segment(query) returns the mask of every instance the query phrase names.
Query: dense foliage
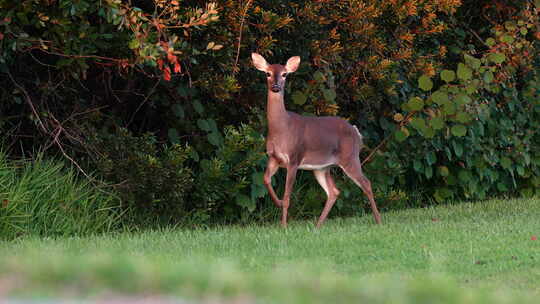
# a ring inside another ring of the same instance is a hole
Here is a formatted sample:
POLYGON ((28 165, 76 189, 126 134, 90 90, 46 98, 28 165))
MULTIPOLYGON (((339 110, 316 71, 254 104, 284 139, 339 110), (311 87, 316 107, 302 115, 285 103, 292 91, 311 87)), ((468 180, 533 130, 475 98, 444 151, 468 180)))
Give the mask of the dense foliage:
MULTIPOLYGON (((540 183, 540 116, 539 1, 389 0, 255 1, 75 0, 0 0, 0 92, 0 126, 12 155, 38 148, 61 155, 84 171, 94 171, 116 185, 123 199, 140 214, 154 214, 168 222, 191 216, 204 221, 224 217, 231 222, 261 211, 267 204, 260 177, 264 169, 265 85, 261 75, 251 66, 250 53, 257 50, 272 62, 282 63, 293 54, 302 57, 301 68, 290 78, 287 90, 287 108, 308 115, 339 115, 359 126, 366 139, 365 168, 374 185, 378 201, 384 208, 456 199, 518 194, 528 196, 537 194, 540 183)), ((296 212, 307 214, 319 209, 325 195, 306 173, 297 182, 296 212)), ((361 193, 348 181, 338 181, 343 194, 336 208, 342 215, 357 211, 361 193)))

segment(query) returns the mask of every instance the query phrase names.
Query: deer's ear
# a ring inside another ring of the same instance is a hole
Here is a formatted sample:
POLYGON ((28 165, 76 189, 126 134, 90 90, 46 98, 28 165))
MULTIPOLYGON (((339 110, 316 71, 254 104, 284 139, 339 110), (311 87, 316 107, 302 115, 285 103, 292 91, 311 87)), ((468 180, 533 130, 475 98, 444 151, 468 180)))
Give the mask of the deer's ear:
POLYGON ((257 69, 261 71, 266 72, 268 68, 268 64, 264 58, 260 55, 257 53, 252 53, 251 55, 253 64, 257 69))
POLYGON ((290 73, 295 72, 298 68, 301 60, 299 56, 293 56, 295 57, 291 57, 287 62, 285 67, 288 73, 290 73))

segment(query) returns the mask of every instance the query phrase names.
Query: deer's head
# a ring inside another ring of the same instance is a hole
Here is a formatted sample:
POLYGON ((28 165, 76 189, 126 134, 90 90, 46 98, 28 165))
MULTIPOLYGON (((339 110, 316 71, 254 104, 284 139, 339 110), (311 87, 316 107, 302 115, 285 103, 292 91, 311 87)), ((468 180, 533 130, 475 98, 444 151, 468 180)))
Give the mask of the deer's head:
POLYGON ((298 56, 291 57, 287 62, 286 65, 274 64, 268 64, 266 60, 260 55, 256 53, 252 53, 252 57, 253 65, 259 70, 266 73, 268 89, 275 93, 277 93, 283 90, 285 85, 285 81, 288 74, 294 72, 298 69, 300 62, 300 57, 298 56))

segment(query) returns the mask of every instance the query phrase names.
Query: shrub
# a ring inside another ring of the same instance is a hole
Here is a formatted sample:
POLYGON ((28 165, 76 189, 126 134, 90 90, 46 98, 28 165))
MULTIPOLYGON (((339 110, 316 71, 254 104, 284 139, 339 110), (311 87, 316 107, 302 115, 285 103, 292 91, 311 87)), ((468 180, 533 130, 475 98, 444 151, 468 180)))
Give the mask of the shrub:
POLYGON ((83 179, 72 169, 65 167, 61 162, 43 159, 42 154, 33 160, 9 161, 4 153, 0 151, 0 237, 7 239, 28 235, 53 236, 59 235, 64 236, 98 233, 110 231, 119 226, 119 201, 116 196, 92 184, 87 180, 83 179))
POLYGON ((155 136, 148 134, 137 137, 125 129, 120 129, 114 134, 96 135, 89 138, 90 145, 97 150, 94 161, 99 175, 109 182, 114 184, 123 202, 123 208, 128 211, 135 223, 169 223, 183 219, 193 209, 195 204, 186 199, 193 188, 193 174, 191 169, 186 165, 186 161, 190 158, 191 148, 187 146, 175 145, 168 146, 159 144, 155 136))
POLYGON ((267 192, 263 185, 263 176, 267 159, 264 150, 264 139, 262 135, 249 125, 242 125, 237 128, 229 126, 224 129, 223 139, 215 142, 215 149, 213 153, 198 163, 199 168, 196 180, 197 186, 193 195, 193 201, 200 205, 198 218, 207 220, 211 218, 221 221, 234 221, 253 212, 258 208, 265 208, 260 198, 265 196, 267 192))

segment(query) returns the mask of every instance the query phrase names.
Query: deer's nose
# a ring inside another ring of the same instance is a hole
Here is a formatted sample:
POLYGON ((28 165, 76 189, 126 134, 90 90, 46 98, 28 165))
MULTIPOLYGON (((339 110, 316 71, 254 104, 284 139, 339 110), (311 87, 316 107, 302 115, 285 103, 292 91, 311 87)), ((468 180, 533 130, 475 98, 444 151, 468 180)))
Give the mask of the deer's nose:
POLYGON ((273 84, 271 87, 271 89, 272 91, 277 93, 278 92, 282 89, 281 88, 279 84, 273 84))

